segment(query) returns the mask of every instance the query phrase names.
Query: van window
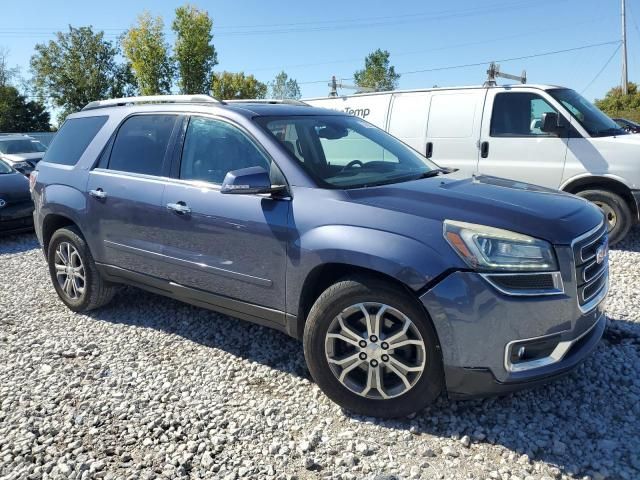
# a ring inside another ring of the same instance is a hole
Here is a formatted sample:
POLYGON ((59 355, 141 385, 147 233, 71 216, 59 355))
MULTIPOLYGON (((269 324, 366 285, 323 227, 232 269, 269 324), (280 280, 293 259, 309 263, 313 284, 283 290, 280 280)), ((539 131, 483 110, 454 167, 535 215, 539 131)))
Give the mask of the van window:
POLYGON ((108 169, 121 171, 159 176, 162 172, 162 168, 167 148, 174 125, 178 117, 174 115, 157 115, 139 115, 128 118, 119 129, 112 148, 108 165, 108 169))
POLYGON ((180 178, 188 180, 199 180, 217 184, 221 184, 229 171, 256 166, 270 170, 270 162, 254 144, 237 128, 225 122, 207 118, 194 117, 190 120, 185 138, 180 169, 180 178))
POLYGON ((76 164, 90 143, 109 118, 106 116, 94 116, 90 117, 86 117, 70 119, 65 122, 55 136, 43 159, 44 162, 71 166, 76 164))
POLYGON ((490 136, 495 137, 519 137, 542 136, 550 136, 541 130, 542 114, 552 112, 558 114, 557 110, 553 107, 537 94, 525 92, 516 92, 514 93, 500 93, 495 96, 491 121, 490 132, 490 136))

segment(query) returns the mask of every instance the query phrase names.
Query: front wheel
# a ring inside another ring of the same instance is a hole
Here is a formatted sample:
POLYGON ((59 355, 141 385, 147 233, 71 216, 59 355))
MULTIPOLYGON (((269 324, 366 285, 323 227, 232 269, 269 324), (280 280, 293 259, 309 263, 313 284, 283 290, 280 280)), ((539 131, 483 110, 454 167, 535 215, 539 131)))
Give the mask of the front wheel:
POLYGON ((401 417, 420 410, 435 400, 442 390, 443 378, 441 356, 434 328, 416 299, 400 288, 377 279, 355 277, 333 284, 317 299, 308 316, 304 333, 304 345, 305 357, 312 377, 329 398, 346 409, 363 415, 381 417, 401 417))
POLYGON ((609 243, 612 245, 622 240, 627 234, 632 225, 632 213, 626 201, 620 196, 612 192, 603 190, 586 190, 575 194, 588 200, 593 203, 601 209, 605 217, 607 224, 609 236, 609 243))

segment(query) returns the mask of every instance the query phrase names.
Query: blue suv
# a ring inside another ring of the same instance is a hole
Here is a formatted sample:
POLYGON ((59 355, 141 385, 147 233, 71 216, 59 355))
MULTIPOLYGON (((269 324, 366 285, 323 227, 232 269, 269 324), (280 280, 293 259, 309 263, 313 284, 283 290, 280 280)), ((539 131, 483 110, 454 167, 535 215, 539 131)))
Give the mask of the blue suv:
POLYGON ((292 103, 223 103, 206 96, 167 96, 109 100, 92 103, 67 119, 31 178, 36 231, 47 261, 53 285, 61 300, 73 311, 87 311, 107 304, 119 284, 128 284, 279 330, 302 340, 309 371, 322 390, 342 407, 361 414, 385 417, 402 416, 423 408, 444 391, 455 398, 501 393, 544 382, 570 371, 596 347, 606 325, 602 304, 608 289, 607 232, 601 210, 578 197, 514 181, 485 176, 466 178, 451 170, 440 168, 389 134, 354 116, 292 103))

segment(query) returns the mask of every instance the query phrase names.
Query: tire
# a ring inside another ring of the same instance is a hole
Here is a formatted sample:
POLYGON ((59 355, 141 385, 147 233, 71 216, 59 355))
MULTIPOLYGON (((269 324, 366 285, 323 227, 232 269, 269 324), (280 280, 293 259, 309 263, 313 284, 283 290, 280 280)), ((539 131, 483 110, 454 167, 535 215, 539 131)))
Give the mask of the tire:
POLYGON ((70 226, 55 231, 50 240, 47 255, 50 275, 54 287, 62 302, 70 309, 76 312, 86 312, 106 305, 112 298, 116 290, 115 286, 103 279, 97 269, 89 248, 77 227, 70 226), (83 275, 83 281, 79 275, 69 286, 66 290, 64 280, 70 277, 69 273, 58 275, 56 263, 60 266, 69 266, 76 272, 83 275), (72 259, 64 263, 64 255, 72 259), (62 248, 62 256, 58 255, 58 250, 62 248), (66 252, 72 252, 68 256, 66 252))
POLYGON ((441 353, 434 327, 421 305, 408 292, 392 284, 378 279, 359 276, 354 276, 335 283, 320 295, 311 309, 306 321, 303 339, 305 358, 313 379, 328 397, 346 410, 367 416, 390 418, 406 416, 422 409, 434 401, 442 392, 444 381, 441 353), (379 305, 387 306, 377 340, 365 339, 373 329, 368 332, 366 326, 358 331, 360 340, 350 336, 359 326, 366 325, 366 318, 358 304, 364 304, 372 320, 380 310, 379 305), (406 373, 410 388, 390 369, 396 367, 398 359, 410 367, 421 364, 421 373, 406 373), (367 389, 367 385, 359 391, 359 385, 380 373, 369 373, 376 357, 379 370, 383 376, 382 389, 367 389), (408 318, 411 324, 405 336, 395 340, 397 330, 390 328, 407 323, 401 318, 408 318), (335 328, 339 328, 340 336, 344 332, 338 319, 338 313, 342 316, 343 324, 348 327, 349 343, 336 338, 335 328), (393 349, 387 345, 389 355, 384 355, 385 339, 398 345, 406 342, 405 337, 415 343, 393 349), (343 369, 334 362, 344 360, 336 354, 342 350, 345 358, 359 357, 343 369), (338 377, 359 362, 358 366, 351 369, 342 382, 338 377), (362 340, 368 341, 367 349, 362 349, 362 340), (363 352, 367 357, 366 361, 361 361, 363 352), (422 340, 424 348, 418 345, 422 340), (358 324, 359 315, 363 320, 358 324))
POLYGON ((633 221, 632 213, 630 208, 626 201, 618 194, 603 190, 586 190, 575 194, 590 201, 602 209, 607 221, 609 222, 608 228, 609 232, 609 243, 612 245, 622 240, 627 234, 632 225, 633 221))

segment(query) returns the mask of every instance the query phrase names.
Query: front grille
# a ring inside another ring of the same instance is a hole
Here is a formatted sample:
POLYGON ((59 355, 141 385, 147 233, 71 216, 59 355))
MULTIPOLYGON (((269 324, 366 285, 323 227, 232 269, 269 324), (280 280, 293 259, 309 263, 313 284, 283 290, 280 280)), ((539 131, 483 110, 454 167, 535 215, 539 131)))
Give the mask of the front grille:
POLYGON ((573 252, 575 261, 578 302, 581 307, 593 307, 589 303, 597 299, 607 289, 608 277, 608 238, 606 224, 603 223, 600 227, 578 238, 573 244, 573 252), (597 255, 600 251, 600 257, 597 255))
POLYGON ((546 274, 534 274, 536 275, 526 274, 500 275, 490 275, 491 281, 502 288, 512 290, 547 290, 554 289, 555 285, 553 275, 550 273, 546 274))

